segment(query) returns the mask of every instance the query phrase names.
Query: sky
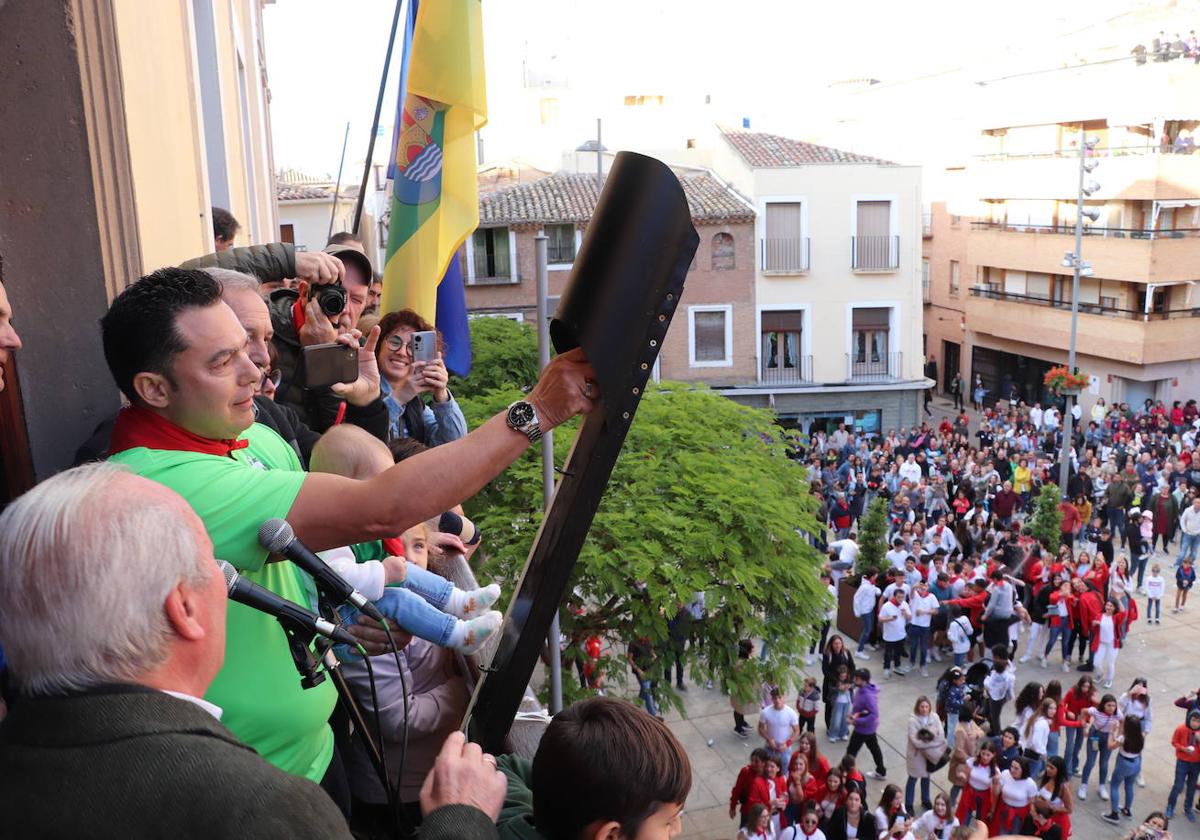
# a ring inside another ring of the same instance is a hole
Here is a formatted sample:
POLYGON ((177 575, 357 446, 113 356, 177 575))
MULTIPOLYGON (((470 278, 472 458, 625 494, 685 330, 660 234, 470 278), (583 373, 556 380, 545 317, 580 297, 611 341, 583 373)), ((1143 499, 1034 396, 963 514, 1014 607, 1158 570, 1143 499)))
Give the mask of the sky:
MULTIPOLYGON (((565 150, 594 135, 596 116, 613 126, 616 148, 633 140, 620 134, 622 96, 666 94, 673 103, 687 103, 687 118, 738 125, 748 117, 753 128, 806 139, 823 139, 854 104, 856 85, 830 83, 877 78, 915 118, 925 106, 934 117, 953 116, 973 81, 1063 61, 1123 55, 1138 41, 1148 42, 1162 18, 1177 28, 1197 16, 1198 0, 1011 0, 1003 5, 941 0, 818 3, 807 0, 604 0, 483 0, 489 115, 483 134, 485 158, 504 159, 535 148, 565 150), (554 134, 539 123, 537 105, 546 97, 562 100, 554 134), (568 93, 528 89, 529 74, 568 84, 568 93), (905 90, 929 91, 916 99, 905 100, 905 90)), ((347 171, 363 165, 394 5, 391 0, 279 0, 263 8, 276 165, 321 175, 336 173, 346 122, 350 123, 347 171)), ((397 48, 382 111, 380 147, 388 146, 396 103, 397 48)))

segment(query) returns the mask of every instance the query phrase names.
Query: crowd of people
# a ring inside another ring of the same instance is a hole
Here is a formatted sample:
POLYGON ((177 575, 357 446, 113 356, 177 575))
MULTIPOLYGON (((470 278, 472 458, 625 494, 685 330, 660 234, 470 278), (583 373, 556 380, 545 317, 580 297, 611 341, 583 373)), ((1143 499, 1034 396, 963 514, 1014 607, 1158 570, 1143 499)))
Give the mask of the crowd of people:
MULTIPOLYGON (((795 700, 767 685, 757 729, 763 740, 731 791, 730 816, 740 816, 741 838, 886 838, 926 840, 964 836, 979 821, 992 832, 1064 839, 1072 834, 1072 815, 1091 796, 1101 801, 1102 820, 1127 826, 1142 785, 1141 758, 1154 718, 1148 681, 1135 670, 1125 689, 1115 688, 1117 660, 1134 621, 1160 624, 1163 600, 1185 612, 1200 540, 1200 413, 1195 400, 1108 405, 1101 398, 1085 420, 1079 406, 1004 401, 984 408, 975 424, 961 407, 941 422, 870 436, 840 426, 801 438, 828 533, 813 538, 828 555, 824 571, 832 608, 841 579, 860 630, 844 635, 821 628, 821 651, 807 656, 809 675, 795 700), (887 734, 905 753, 905 784, 889 784, 880 737, 880 705, 889 679, 930 679, 915 701, 906 730, 887 734), (863 569, 858 534, 865 512, 876 498, 886 504, 887 530, 883 569, 863 569), (1043 487, 1054 487, 1062 524, 1054 538, 1034 537, 1032 514, 1043 487), (1057 494, 1064 411, 1075 411, 1066 494, 1057 494), (827 758, 811 720, 824 717, 826 744, 847 746, 827 758), (945 794, 931 795, 931 776, 946 767, 945 794), (856 760, 865 745, 873 766, 860 770, 856 760), (1071 677, 1045 679, 1039 674, 1052 666, 1071 677), (882 683, 872 674, 874 656, 881 656, 882 683), (869 796, 868 779, 883 783, 869 796)), ((1134 834, 1160 838, 1177 812, 1192 823, 1200 763, 1200 702, 1193 693, 1175 702, 1182 710, 1171 741, 1177 763, 1173 786, 1154 793, 1154 810, 1134 834)), ((748 738, 744 708, 735 712, 735 733, 748 738)))
MULTIPOLYGON (((457 733, 469 700, 468 659, 500 626, 498 585, 460 588, 439 573, 452 555, 472 556, 480 537, 461 505, 551 428, 592 409, 600 393, 581 350, 559 354, 526 397, 470 433, 452 392, 435 329, 413 310, 379 312, 381 281, 357 238, 339 233, 322 252, 298 251, 285 243, 236 248, 237 220, 214 208, 216 252, 138 278, 117 295, 99 325, 105 358, 126 405, 78 448, 78 466, 46 480, 12 503, 0 517, 0 646, 4 707, 0 707, 0 809, 13 836, 225 837, 402 837, 438 838, 675 836, 691 782, 689 760, 667 726, 629 703, 599 696, 571 706, 549 724, 532 761, 486 754, 457 733), (383 755, 374 761, 317 663, 333 656, 383 755), (340 345, 349 353, 352 370, 334 383, 315 382, 311 350, 340 345), (286 626, 334 636, 339 643, 326 653, 276 623, 281 604, 286 626), (318 554, 319 571, 302 571, 285 545, 294 539, 318 554), (326 572, 339 574, 352 595, 331 596, 326 572), (292 529, 280 544, 263 536, 279 520, 292 529), (417 358, 416 341, 437 351, 417 358)), ((0 369, 21 346, 0 284, 0 369)))

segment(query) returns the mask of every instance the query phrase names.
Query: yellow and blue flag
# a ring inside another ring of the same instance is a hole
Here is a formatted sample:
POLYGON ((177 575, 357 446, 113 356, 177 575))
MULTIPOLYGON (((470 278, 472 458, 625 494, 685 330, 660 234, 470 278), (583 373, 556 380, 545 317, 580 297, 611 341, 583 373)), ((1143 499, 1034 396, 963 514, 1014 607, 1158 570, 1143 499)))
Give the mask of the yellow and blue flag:
POLYGON ((456 253, 478 225, 475 132, 486 123, 486 107, 481 0, 410 0, 405 26, 400 90, 388 176, 393 182, 382 311, 411 308, 438 327, 446 342, 445 364, 454 374, 467 375, 472 361, 463 280, 456 253))

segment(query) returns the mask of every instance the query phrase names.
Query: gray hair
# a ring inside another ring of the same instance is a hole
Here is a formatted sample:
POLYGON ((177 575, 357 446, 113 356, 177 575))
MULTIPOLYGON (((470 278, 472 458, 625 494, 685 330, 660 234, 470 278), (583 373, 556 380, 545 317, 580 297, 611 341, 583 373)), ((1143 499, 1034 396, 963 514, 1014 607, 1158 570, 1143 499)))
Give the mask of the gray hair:
POLYGON ((0 515, 0 638, 17 688, 29 694, 53 694, 81 690, 97 684, 133 682, 166 662, 173 633, 162 608, 169 592, 182 582, 198 587, 210 573, 184 505, 117 464, 94 463, 59 473, 22 496, 0 515))
POLYGON ((244 290, 260 294, 261 281, 253 275, 230 269, 211 267, 203 270, 221 286, 222 294, 229 291, 244 290))

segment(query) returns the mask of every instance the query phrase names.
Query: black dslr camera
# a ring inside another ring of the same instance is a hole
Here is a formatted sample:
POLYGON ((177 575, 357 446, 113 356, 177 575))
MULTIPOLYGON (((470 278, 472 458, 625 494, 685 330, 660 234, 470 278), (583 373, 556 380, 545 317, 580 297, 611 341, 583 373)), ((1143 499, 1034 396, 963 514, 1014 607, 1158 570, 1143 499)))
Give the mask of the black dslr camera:
POLYGON ((332 284, 313 286, 312 295, 317 301, 322 312, 332 320, 344 311, 347 301, 347 292, 341 282, 338 281, 332 284))

